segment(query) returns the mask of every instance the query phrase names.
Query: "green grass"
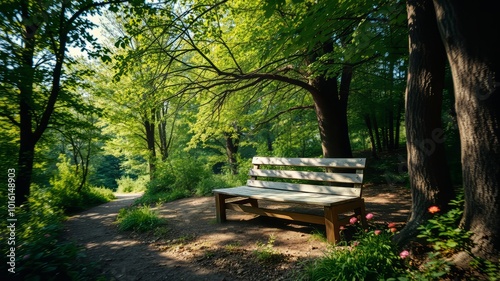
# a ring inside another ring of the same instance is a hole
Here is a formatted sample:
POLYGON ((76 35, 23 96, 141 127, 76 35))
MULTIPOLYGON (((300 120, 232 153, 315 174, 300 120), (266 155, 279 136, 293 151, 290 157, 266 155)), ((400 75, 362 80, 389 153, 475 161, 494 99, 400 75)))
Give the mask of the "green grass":
POLYGON ((159 217, 157 213, 152 209, 148 206, 141 206, 139 207, 134 207, 130 209, 126 208, 120 210, 117 218, 117 222, 120 230, 124 231, 133 230, 131 231, 142 232, 151 231, 164 224, 165 220, 159 217))

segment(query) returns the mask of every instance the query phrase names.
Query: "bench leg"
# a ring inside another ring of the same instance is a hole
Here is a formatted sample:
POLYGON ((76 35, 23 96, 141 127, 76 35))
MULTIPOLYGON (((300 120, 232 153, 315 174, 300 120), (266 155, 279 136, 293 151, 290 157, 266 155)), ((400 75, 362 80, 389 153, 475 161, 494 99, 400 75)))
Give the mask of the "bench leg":
POLYGON ((354 209, 355 215, 360 217, 362 225, 364 229, 368 228, 368 226, 366 218, 366 213, 364 199, 361 199, 358 206, 354 209))
POLYGON ((215 193, 216 214, 216 218, 218 223, 222 223, 222 222, 226 221, 226 216, 225 199, 227 198, 225 195, 217 193, 215 193))
POLYGON ((338 215, 334 209, 334 207, 324 207, 325 222, 326 230, 327 241, 334 244, 338 243, 340 240, 340 224, 338 220, 338 215))
POLYGON ((249 199, 250 201, 250 205, 253 207, 258 208, 258 203, 257 199, 249 199))

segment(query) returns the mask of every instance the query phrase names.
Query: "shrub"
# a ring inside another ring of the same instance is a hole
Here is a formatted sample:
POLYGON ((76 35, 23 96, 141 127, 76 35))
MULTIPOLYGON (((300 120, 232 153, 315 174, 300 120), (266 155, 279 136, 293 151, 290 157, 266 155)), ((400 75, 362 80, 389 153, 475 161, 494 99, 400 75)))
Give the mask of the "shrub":
MULTIPOLYGON (((29 208, 16 208, 17 220, 23 223, 16 225, 16 244, 17 248, 16 255, 16 280, 86 280, 95 278, 92 274, 92 270, 88 267, 79 262, 82 257, 77 246, 73 243, 64 240, 60 238, 64 216, 60 208, 51 205, 52 195, 44 189, 34 188, 29 201, 29 208)), ((8 237, 4 232, 7 228, 2 225, 1 232, 2 237, 8 237)), ((7 272, 3 264, 0 268, 3 272, 7 272)))
POLYGON ((197 185, 195 190, 195 194, 200 196, 204 196, 211 195, 213 190, 219 188, 225 188, 237 186, 244 184, 239 175, 225 174, 214 174, 202 179, 197 185))
POLYGON ((141 192, 146 190, 148 182, 148 176, 142 175, 144 176, 140 176, 136 179, 133 179, 127 176, 121 177, 121 178, 117 180, 118 188, 117 187, 117 192, 124 193, 141 192))
POLYGON ((124 231, 129 230, 140 232, 144 232, 152 230, 159 226, 165 222, 165 220, 158 217, 157 213, 148 206, 140 206, 138 207, 134 207, 130 209, 124 208, 120 210, 117 218, 117 222, 120 230, 124 231))

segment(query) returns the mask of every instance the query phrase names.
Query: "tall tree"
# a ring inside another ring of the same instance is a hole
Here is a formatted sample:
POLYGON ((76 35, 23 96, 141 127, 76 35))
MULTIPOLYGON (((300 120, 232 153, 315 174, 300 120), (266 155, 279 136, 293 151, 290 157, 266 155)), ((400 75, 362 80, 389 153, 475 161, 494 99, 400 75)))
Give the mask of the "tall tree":
POLYGON ((417 235, 419 226, 428 218, 427 208, 435 204, 445 210, 450 200, 455 198, 445 153, 444 132, 441 123, 442 98, 444 85, 446 57, 445 49, 440 39, 432 1, 408 0, 407 4, 410 51, 409 57, 408 80, 406 92, 406 126, 408 161, 408 165, 412 195, 412 204, 411 215, 404 229, 396 236, 395 240, 403 244, 417 235))
POLYGON ((163 23, 163 30, 158 34, 158 27, 165 18, 151 17, 140 30, 131 30, 132 33, 156 32, 150 45, 142 51, 142 55, 162 51, 171 55, 167 63, 177 62, 184 66, 178 70, 185 78, 187 72, 195 73, 187 78, 189 84, 184 91, 215 91, 222 85, 226 85, 218 97, 223 101, 226 95, 249 88, 268 84, 270 80, 281 83, 290 89, 301 88, 312 96, 320 133, 324 157, 348 157, 352 155, 347 122, 347 106, 351 83, 355 67, 379 55, 371 49, 366 38, 376 38, 381 32, 376 26, 387 21, 388 14, 377 4, 369 1, 360 3, 356 2, 340 3, 340 9, 328 1, 320 1, 312 5, 307 3, 279 5, 276 9, 263 10, 261 2, 249 3, 238 1, 230 3, 225 1, 210 3, 203 1, 188 4, 174 7, 169 9, 167 23, 163 23), (318 26, 318 17, 323 19, 318 26))
POLYGON ((500 42, 500 23, 498 19, 499 3, 495 1, 481 1, 477 2, 461 1, 447 1, 435 0, 434 4, 438 25, 452 71, 454 85, 455 103, 461 143, 463 185, 465 193, 465 205, 462 223, 465 229, 473 232, 472 240, 475 244, 473 250, 476 255, 497 261, 500 254, 500 96, 500 52, 498 52, 498 42, 500 42))
MULTIPOLYGON (((8 80, 3 80, 18 92, 16 114, 8 116, 14 125, 19 127, 19 148, 16 187, 17 199, 16 204, 20 205, 27 201, 29 196, 32 177, 35 146, 49 125, 57 102, 64 89, 65 72, 64 65, 69 62, 66 52, 69 46, 85 49, 86 42, 95 43, 95 39, 87 32, 94 26, 85 16, 95 14, 100 7, 114 3, 126 2, 122 0, 112 0, 103 2, 83 1, 2 1, 0 5, 2 34, 0 39, 2 60, 4 61, 2 72, 8 80)), ((94 43, 94 51, 99 52, 99 46, 94 43)))

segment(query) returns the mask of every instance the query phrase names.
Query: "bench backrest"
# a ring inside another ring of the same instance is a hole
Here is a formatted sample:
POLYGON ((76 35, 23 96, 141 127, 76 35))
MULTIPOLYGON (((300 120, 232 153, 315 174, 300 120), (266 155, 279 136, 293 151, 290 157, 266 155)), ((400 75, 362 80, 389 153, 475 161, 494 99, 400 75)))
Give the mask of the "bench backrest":
POLYGON ((254 157, 252 161, 253 167, 249 172, 250 178, 247 182, 247 186, 315 193, 331 194, 349 196, 356 196, 361 197, 361 189, 363 181, 363 171, 366 162, 366 158, 289 158, 267 157, 254 157), (323 172, 304 171, 294 170, 301 167, 304 168, 316 167, 323 168, 323 172), (307 183, 293 183, 298 180, 303 181, 307 181, 307 183), (276 167, 279 169, 268 169, 266 167, 276 167), (281 179, 279 182, 272 180, 281 179), (336 172, 339 168, 341 172, 336 172), (260 178, 266 178, 261 181, 260 178), (264 165, 266 169, 262 169, 264 165))

